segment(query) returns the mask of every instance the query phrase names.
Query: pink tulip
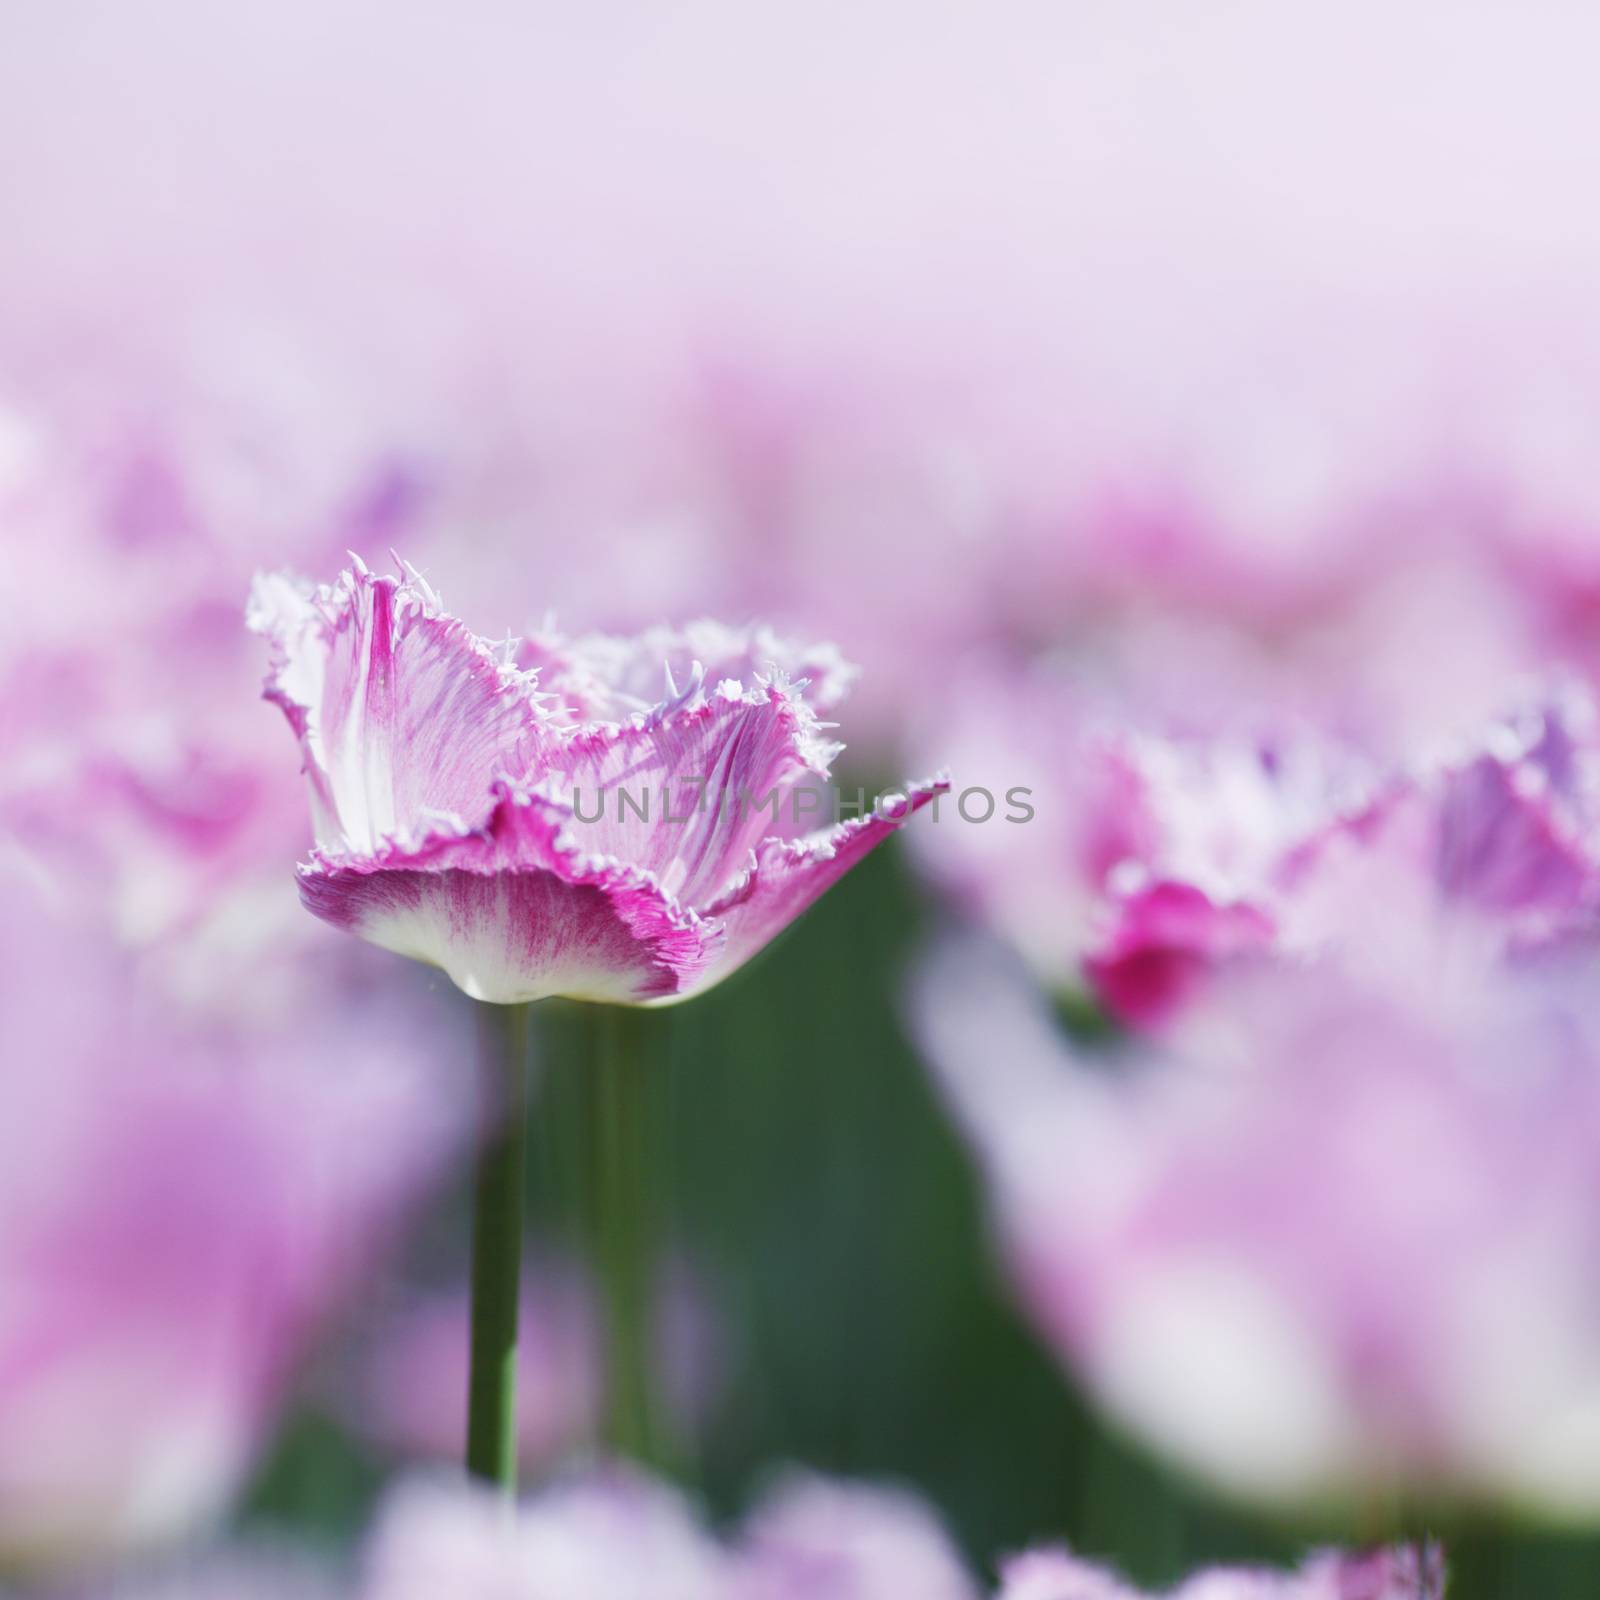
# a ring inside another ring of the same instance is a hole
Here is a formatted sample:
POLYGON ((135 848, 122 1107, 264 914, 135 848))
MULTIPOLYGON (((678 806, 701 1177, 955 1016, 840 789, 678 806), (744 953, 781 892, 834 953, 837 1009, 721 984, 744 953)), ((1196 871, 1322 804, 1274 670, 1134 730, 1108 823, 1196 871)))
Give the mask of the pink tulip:
MULTIPOLYGON (((391 1488, 381 1504, 356 1576, 342 1585, 311 1560, 268 1545, 207 1554, 152 1577, 94 1591, 93 1600, 333 1600, 605 1600, 976 1600, 989 1591, 971 1576, 933 1511, 908 1492, 807 1477, 789 1478, 761 1499, 740 1528, 716 1539, 683 1493, 639 1475, 612 1469, 556 1482, 513 1508, 459 1481, 414 1479, 391 1488)), ((1164 1600, 1442 1600, 1443 1564, 1438 1547, 1395 1547, 1358 1553, 1320 1551, 1291 1573, 1257 1568, 1207 1568, 1164 1593, 1164 1600)), ((1002 1560, 999 1600, 1156 1600, 1063 1548, 1042 1548, 1002 1560)))
POLYGON ((249 1008, 191 1001, 168 986, 163 963, 171 951, 132 956, 91 924, 65 915, 27 877, 8 871, 0 936, 6 995, 0 1013, 4 1058, 18 1069, 0 1077, 0 1281, 0 1561, 37 1566, 76 1565, 174 1539, 217 1517, 244 1482, 319 1328, 354 1292, 464 1134, 465 1110, 439 1107, 432 1053, 444 1053, 446 1031, 430 1010, 386 992, 342 985, 328 962, 271 980, 272 1000, 300 1007, 270 1023, 249 1008))
POLYGON ((978 1600, 978 1588, 936 1515, 911 1493, 875 1486, 835 1482, 812 1476, 793 1476, 769 1491, 744 1524, 735 1560, 734 1600, 819 1600, 825 1596, 846 1600, 896 1600, 897 1596, 914 1594, 922 1600, 978 1600))
POLYGON ((1583 930, 1600 907, 1600 723, 1591 691, 1565 680, 1525 695, 1516 710, 1434 740, 1409 759, 1382 759, 1364 740, 1323 731, 1303 717, 1252 706, 1253 679, 1243 681, 1244 708, 1205 709, 1185 723, 1159 696, 1088 690, 1063 669, 974 676, 943 731, 958 798, 974 783, 1001 794, 1020 784, 1032 816, 965 824, 943 807, 915 839, 916 859, 962 909, 1004 936, 1049 988, 1087 988, 1118 1020, 1143 1030, 1168 1026, 1220 970, 1249 961, 1334 955, 1401 984, 1436 984, 1445 956, 1459 969, 1470 946, 1491 963, 1583 930))
POLYGON ((753 956, 843 874, 941 789, 936 779, 862 815, 807 832, 805 824, 831 809, 821 786, 839 749, 820 720, 849 679, 832 651, 792 653, 765 633, 701 627, 680 636, 529 642, 525 669, 511 641, 496 647, 466 631, 417 576, 376 578, 358 563, 334 587, 315 591, 277 577, 257 582, 251 624, 273 640, 269 690, 302 741, 318 846, 300 875, 302 899, 320 918, 387 948, 440 966, 474 998, 511 1003, 552 995, 635 1003, 678 999, 718 981, 753 956), (799 664, 821 671, 809 682, 790 677, 799 664), (658 671, 665 678, 665 699, 648 682, 658 671))
POLYGON ((404 1483, 385 1501, 369 1543, 359 1594, 362 1600, 434 1600, 445 1594, 460 1600, 729 1600, 726 1553, 701 1526, 678 1491, 622 1471, 559 1483, 513 1511, 483 1490, 445 1481, 404 1483))
POLYGON ((1046 1338, 1116 1419, 1177 1461, 1243 1498, 1280 1503, 1397 1492, 1504 1502, 1577 1518, 1595 1515, 1600 1474, 1600 1074, 1600 995, 1593 938, 1504 965, 1484 965, 1469 946, 1469 981, 1455 989, 1382 981, 1330 958, 1219 975, 1158 1043, 1133 1042, 1096 1056, 1059 1035, 1045 1001, 996 947, 967 942, 938 954, 913 991, 919 1035, 988 1178, 998 1236, 1019 1296, 1046 1338))

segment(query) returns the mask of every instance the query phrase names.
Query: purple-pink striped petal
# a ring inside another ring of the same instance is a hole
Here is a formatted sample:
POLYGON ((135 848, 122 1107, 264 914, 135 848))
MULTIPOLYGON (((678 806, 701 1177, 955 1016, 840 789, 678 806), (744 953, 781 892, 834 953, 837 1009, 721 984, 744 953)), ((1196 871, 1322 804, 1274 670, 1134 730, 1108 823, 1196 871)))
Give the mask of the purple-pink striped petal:
POLYGON ((705 915, 725 928, 725 943, 711 964, 706 981, 717 981, 756 954, 821 896, 827 889, 936 796, 949 792, 949 779, 942 775, 910 785, 901 797, 886 796, 876 810, 800 839, 766 838, 752 854, 744 873, 707 907, 705 915))
POLYGON ((616 857, 653 874, 685 904, 701 905, 714 898, 742 870, 750 851, 771 824, 771 810, 762 804, 773 796, 780 815, 791 811, 790 792, 808 775, 824 777, 838 746, 826 739, 810 709, 783 683, 766 683, 747 691, 730 680, 707 695, 697 682, 686 696, 624 726, 601 724, 575 731, 548 759, 546 785, 572 806, 585 851, 616 857))
POLYGON ((300 872, 301 899, 316 915, 379 946, 442 968, 462 990, 479 999, 507 1004, 559 995, 591 1000, 634 1002, 672 997, 695 983, 720 941, 717 931, 665 893, 651 874, 614 859, 581 855, 570 840, 570 813, 546 796, 511 789, 498 784, 494 809, 482 828, 456 833, 437 831, 413 847, 389 846, 376 856, 335 858, 317 854, 300 872))
POLYGON ((442 610, 432 590, 412 572, 403 578, 374 576, 359 560, 332 586, 314 589, 277 576, 256 579, 248 621, 272 642, 272 664, 265 694, 283 708, 303 747, 319 847, 344 853, 375 852, 389 840, 414 840, 442 817, 475 824, 487 814, 493 780, 524 775, 542 740, 546 723, 530 678, 442 610))

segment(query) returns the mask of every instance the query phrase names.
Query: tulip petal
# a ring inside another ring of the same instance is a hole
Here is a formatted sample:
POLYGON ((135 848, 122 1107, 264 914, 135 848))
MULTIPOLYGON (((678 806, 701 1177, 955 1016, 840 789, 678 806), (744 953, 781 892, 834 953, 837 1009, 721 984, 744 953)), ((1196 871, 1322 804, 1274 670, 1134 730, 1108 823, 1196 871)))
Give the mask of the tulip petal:
POLYGON ((733 627, 703 618, 680 628, 654 626, 633 637, 593 634, 569 638, 547 630, 529 636, 517 647, 518 666, 539 669, 541 686, 559 709, 576 722, 620 722, 658 706, 665 688, 668 700, 677 697, 677 686, 698 679, 715 686, 730 679, 743 685, 783 678, 817 714, 830 714, 848 695, 859 672, 830 643, 801 645, 782 637, 764 623, 733 627))
POLYGON ((316 589, 279 577, 259 577, 252 591, 249 624, 272 641, 272 665, 265 694, 282 707, 301 741, 313 795, 314 824, 319 847, 345 853, 378 851, 387 841, 418 839, 441 817, 480 821, 494 779, 524 775, 549 726, 530 677, 442 610, 435 594, 413 571, 403 578, 375 576, 358 560, 333 586, 316 589))
POLYGON ((799 839, 765 838, 751 853, 745 870, 702 913, 718 921, 725 931, 725 943, 708 970, 705 983, 716 982, 766 946, 781 931, 804 912, 827 889, 935 797, 950 792, 949 778, 942 774, 908 786, 901 805, 891 807, 886 801, 873 811, 799 839))
POLYGON ((571 842, 570 813, 549 797, 517 790, 497 783, 495 808, 482 828, 455 832, 439 829, 414 846, 389 845, 374 856, 336 858, 319 853, 299 872, 302 901, 318 916, 383 948, 441 967, 470 997, 510 1004, 557 995, 587 1000, 633 1003, 672 996, 694 982, 720 942, 716 931, 666 893, 651 874, 611 858, 582 855, 571 842))
POLYGON ((1084 958, 1084 974, 1096 995, 1112 1014, 1129 1026, 1154 1028, 1166 1021, 1190 999, 1195 988, 1225 960, 1271 950, 1275 927, 1265 910, 1247 901, 1220 902, 1189 883, 1161 881, 1143 887, 1122 900, 1109 938, 1084 958))
POLYGON ((658 877, 686 904, 699 904, 715 896, 739 870, 753 846, 772 825, 772 809, 762 805, 771 796, 779 815, 790 808, 789 793, 807 774, 822 776, 838 747, 824 737, 812 713, 784 682, 764 683, 748 691, 730 680, 708 695, 697 683, 680 698, 624 726, 601 724, 576 731, 549 759, 552 788, 573 807, 586 849, 631 862, 658 877))

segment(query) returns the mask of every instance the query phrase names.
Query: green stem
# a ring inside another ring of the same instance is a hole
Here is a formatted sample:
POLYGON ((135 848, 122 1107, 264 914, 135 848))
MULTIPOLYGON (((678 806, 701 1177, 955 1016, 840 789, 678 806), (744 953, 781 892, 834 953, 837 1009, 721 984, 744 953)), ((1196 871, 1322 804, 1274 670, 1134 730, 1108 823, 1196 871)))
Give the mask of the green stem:
POLYGON ((654 1385, 655 1206, 649 1183, 648 1064, 639 1048, 641 1020, 636 1013, 615 1007, 593 1007, 588 1084, 593 1156, 591 1176, 591 1243, 603 1314, 605 1405, 600 1440, 609 1453, 659 1465, 664 1444, 654 1385))
POLYGON ((478 1159, 474 1204, 470 1367, 467 1427, 466 1466, 470 1475, 497 1485, 509 1496, 515 1494, 517 1477, 516 1373, 526 1149, 529 1005, 480 1006, 484 1051, 485 1134, 478 1159))

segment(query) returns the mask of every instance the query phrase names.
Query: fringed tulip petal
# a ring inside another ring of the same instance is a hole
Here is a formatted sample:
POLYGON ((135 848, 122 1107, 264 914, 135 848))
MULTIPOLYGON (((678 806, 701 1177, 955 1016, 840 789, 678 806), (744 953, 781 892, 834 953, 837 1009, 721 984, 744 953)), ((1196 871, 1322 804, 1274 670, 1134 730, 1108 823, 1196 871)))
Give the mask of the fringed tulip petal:
POLYGON ((587 849, 626 860, 656 875, 688 904, 703 905, 730 881, 772 822, 771 801, 779 816, 792 811, 791 790, 808 775, 824 777, 840 746, 824 738, 811 711, 782 683, 762 683, 748 691, 729 679, 708 695, 696 679, 686 693, 621 728, 602 724, 575 732, 550 759, 552 775, 547 781, 569 797, 587 849))
POLYGON ((442 968, 463 991, 479 1000, 510 1004, 560 994, 582 999, 634 1003, 675 995, 694 983, 721 942, 720 933, 666 894, 652 875, 611 858, 581 855, 572 842, 569 813, 545 797, 514 790, 497 784, 494 809, 483 828, 462 834, 434 833, 410 850, 390 845, 377 856, 342 859, 317 855, 299 872, 302 901, 317 916, 386 949, 442 968))
POLYGON ((571 638, 546 630, 528 637, 517 648, 517 665, 538 670, 542 689, 574 722, 619 722, 658 705, 665 685, 669 700, 678 686, 699 678, 712 685, 731 680, 744 684, 775 676, 787 679, 817 713, 827 715, 849 695, 859 672, 831 644, 801 645, 784 638, 762 623, 735 628, 704 618, 680 628, 654 627, 632 637, 593 634, 571 638))
POLYGON ((359 560, 330 587, 315 589, 280 576, 258 577, 252 593, 248 622, 272 642, 272 664, 265 694, 281 706, 302 742, 320 847, 343 852, 375 852, 390 840, 414 838, 441 817, 476 823, 486 812, 490 786, 496 778, 525 771, 546 725, 529 677, 441 610, 436 596, 418 576, 376 577, 359 560))
POLYGON ((726 944, 713 962, 710 977, 721 977, 755 955, 869 852, 936 797, 949 792, 950 781, 942 775, 909 786, 905 794, 886 801, 868 815, 846 819, 832 828, 798 839, 770 838, 763 840, 738 878, 708 906, 706 915, 726 930, 726 944))

